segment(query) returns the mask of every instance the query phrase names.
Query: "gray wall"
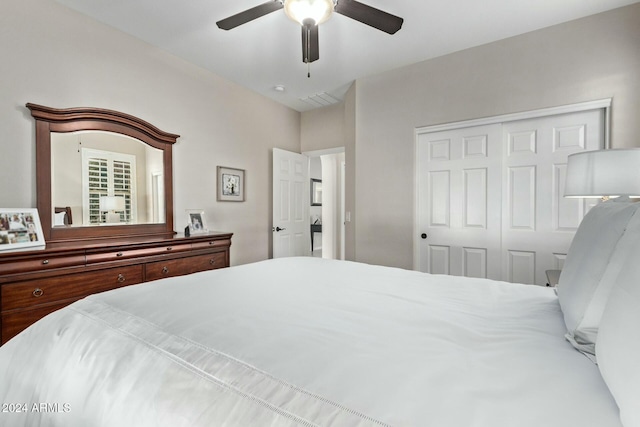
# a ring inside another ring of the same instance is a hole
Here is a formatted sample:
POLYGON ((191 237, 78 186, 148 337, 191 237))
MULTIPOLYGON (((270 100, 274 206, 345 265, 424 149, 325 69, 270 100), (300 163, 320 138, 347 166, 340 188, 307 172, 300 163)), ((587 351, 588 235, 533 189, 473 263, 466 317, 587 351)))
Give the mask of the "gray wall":
POLYGON ((345 136, 345 103, 341 102, 333 105, 308 111, 302 114, 301 121, 301 142, 302 152, 308 152, 333 148, 343 147, 345 136))
POLYGON ((138 40, 68 9, 51 0, 0 1, 0 77, 0 128, 2 132, 0 168, 5 184, 0 187, 0 207, 35 207, 35 150, 34 122, 24 105, 29 102, 60 108, 86 106, 117 110, 142 118, 163 130, 181 135, 174 149, 174 196, 175 228, 180 231, 188 221, 184 209, 204 209, 211 229, 234 232, 231 260, 233 265, 267 258, 271 251, 271 147, 300 152, 300 114, 138 40), (246 203, 216 202, 216 165, 246 169, 246 203))

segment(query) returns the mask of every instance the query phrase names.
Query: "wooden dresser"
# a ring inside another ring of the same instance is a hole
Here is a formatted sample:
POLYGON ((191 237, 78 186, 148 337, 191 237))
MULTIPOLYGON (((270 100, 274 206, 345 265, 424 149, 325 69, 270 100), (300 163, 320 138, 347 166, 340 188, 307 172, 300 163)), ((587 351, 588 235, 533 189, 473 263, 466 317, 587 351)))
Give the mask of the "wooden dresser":
POLYGON ((0 254, 0 344, 4 343, 30 325, 50 313, 88 295, 142 282, 230 266, 231 233, 211 233, 184 237, 179 235, 167 238, 140 238, 111 240, 107 239, 48 244, 44 250, 0 254))

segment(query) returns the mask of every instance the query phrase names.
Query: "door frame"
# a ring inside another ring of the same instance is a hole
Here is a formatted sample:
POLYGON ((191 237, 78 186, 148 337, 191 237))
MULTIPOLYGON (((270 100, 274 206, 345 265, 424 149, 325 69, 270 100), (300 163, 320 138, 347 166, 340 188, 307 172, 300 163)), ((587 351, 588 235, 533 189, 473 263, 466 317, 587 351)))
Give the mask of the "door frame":
MULTIPOLYGON (((323 248, 332 245, 339 252, 335 258, 345 260, 345 235, 346 231, 345 222, 345 210, 346 212, 345 197, 346 180, 345 173, 345 163, 343 163, 336 174, 336 190, 341 193, 338 202, 334 206, 332 211, 327 210, 327 205, 323 203, 322 210, 323 221, 331 216, 337 222, 332 226, 333 233, 324 232, 324 226, 322 236, 323 248)), ((337 154, 345 153, 345 147, 340 147, 307 151, 301 152, 310 158, 315 157, 320 157, 324 155, 337 154)))
POLYGON ((418 143, 419 135, 478 126, 503 123, 522 120, 600 109, 604 109, 604 149, 610 149, 610 126, 612 97, 603 99, 559 106, 481 118, 414 128, 414 166, 413 217, 413 270, 419 270, 420 262, 420 240, 419 236, 420 230, 418 182, 419 178, 419 170, 418 143))

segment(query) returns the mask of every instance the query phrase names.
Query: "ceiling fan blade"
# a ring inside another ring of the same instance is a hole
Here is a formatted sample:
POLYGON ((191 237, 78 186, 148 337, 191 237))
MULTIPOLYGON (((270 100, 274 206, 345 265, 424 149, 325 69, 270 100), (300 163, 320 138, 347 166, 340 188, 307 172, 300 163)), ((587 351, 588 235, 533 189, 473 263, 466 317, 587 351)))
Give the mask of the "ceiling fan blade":
POLYGON ((263 16, 275 11, 283 8, 283 3, 279 0, 272 0, 229 17, 219 21, 216 23, 219 28, 225 30, 229 30, 263 16))
POLYGON ((305 20, 302 29, 302 43, 303 63, 310 63, 319 59, 319 49, 318 26, 311 20, 305 20))
POLYGON ((390 34, 394 34, 401 29, 404 19, 364 4, 354 0, 338 0, 334 10, 338 13, 390 34))

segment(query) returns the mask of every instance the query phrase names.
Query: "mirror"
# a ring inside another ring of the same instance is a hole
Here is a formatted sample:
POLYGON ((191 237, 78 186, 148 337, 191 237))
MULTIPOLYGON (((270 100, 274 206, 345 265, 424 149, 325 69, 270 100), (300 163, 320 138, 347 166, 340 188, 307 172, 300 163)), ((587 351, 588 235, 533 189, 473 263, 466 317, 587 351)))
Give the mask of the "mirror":
POLYGON ((66 212, 59 215, 54 214, 53 227, 75 226, 100 226, 118 224, 164 223, 164 190, 162 179, 164 169, 162 151, 129 136, 110 132, 94 131, 79 131, 67 133, 51 132, 51 180, 52 208, 70 208, 72 221, 65 221, 66 212), (102 200, 102 208, 109 207, 108 202, 116 203, 111 210, 100 209, 102 200), (108 216, 116 212, 115 219, 108 216), (118 209, 118 201, 123 205, 118 209))
POLYGON ((311 187, 310 191, 311 197, 311 206, 322 206, 322 180, 313 178, 311 180, 311 187))
POLYGON ((36 121, 36 150, 37 204, 45 238, 48 242, 119 237, 173 235, 172 162, 172 146, 179 136, 161 131, 143 120, 126 114, 109 110, 89 108, 57 109, 31 104, 26 104, 36 121))

